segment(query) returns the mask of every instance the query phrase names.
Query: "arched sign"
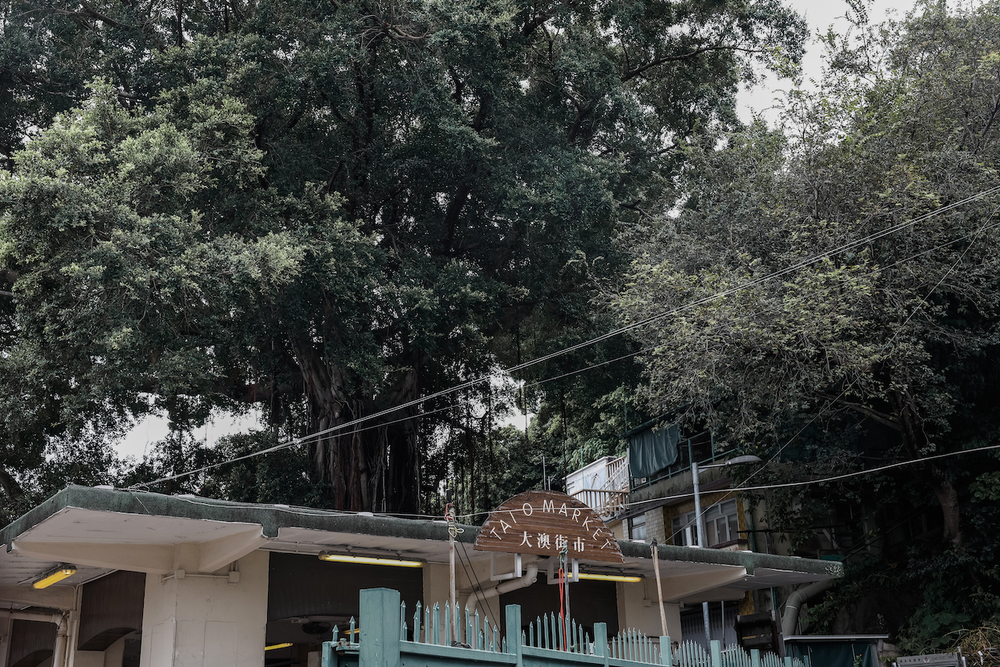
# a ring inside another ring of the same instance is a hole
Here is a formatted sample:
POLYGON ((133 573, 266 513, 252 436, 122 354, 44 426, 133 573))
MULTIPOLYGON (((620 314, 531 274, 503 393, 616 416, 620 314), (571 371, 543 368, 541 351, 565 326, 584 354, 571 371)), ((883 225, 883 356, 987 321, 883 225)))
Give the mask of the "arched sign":
POLYGON ((565 546, 569 558, 620 563, 624 561, 616 538, 596 512, 581 501, 562 493, 550 491, 530 491, 518 495, 504 502, 492 512, 479 531, 474 546, 475 550, 554 556, 558 556, 565 546))

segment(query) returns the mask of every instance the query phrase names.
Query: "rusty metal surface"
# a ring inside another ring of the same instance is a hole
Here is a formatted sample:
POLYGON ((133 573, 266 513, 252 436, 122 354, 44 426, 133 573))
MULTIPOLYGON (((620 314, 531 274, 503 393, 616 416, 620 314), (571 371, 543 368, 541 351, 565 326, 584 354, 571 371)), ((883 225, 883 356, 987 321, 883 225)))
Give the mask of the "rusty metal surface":
POLYGON ((474 546, 475 550, 554 556, 558 556, 564 544, 568 557, 583 560, 624 563, 617 540, 597 513, 584 503, 563 493, 548 491, 529 491, 507 500, 494 510, 479 531, 474 546))

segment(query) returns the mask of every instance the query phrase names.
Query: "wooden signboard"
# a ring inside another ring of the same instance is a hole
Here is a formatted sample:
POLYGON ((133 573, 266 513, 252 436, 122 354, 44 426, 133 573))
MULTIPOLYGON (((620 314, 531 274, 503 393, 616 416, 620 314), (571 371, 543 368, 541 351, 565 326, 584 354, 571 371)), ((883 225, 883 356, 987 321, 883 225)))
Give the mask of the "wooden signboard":
POLYGON ((624 561, 616 538, 594 510, 579 500, 562 493, 550 491, 529 491, 507 500, 494 510, 479 531, 474 546, 475 550, 539 555, 557 557, 565 545, 569 558, 620 563, 624 561))

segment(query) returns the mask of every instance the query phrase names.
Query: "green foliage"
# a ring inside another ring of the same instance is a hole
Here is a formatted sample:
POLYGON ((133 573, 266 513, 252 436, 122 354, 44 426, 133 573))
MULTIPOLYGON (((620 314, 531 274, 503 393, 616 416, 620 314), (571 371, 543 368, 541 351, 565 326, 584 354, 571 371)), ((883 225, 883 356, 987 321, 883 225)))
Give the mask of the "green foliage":
POLYGON ((829 624, 851 625, 833 612, 839 607, 856 609, 854 632, 887 629, 909 648, 942 648, 954 641, 944 636, 960 628, 994 621, 999 584, 990 564, 995 562, 997 521, 986 509, 996 490, 996 458, 978 453, 931 461, 930 457, 996 444, 1000 428, 997 387, 1000 353, 1000 240, 996 218, 1000 129, 994 124, 1000 77, 995 51, 1000 29, 996 2, 950 10, 941 4, 923 3, 903 22, 871 27, 855 6, 858 22, 852 35, 828 35, 829 66, 819 91, 790 93, 780 131, 758 123, 728 137, 725 144, 688 141, 686 166, 672 194, 682 203, 627 238, 635 252, 625 289, 611 300, 626 323, 678 308, 680 312, 637 331, 648 381, 644 396, 654 412, 684 406, 687 420, 706 424, 726 445, 774 459, 758 483, 829 476, 908 461, 907 466, 824 486, 768 494, 768 529, 789 531, 794 552, 814 555, 816 528, 829 526, 837 497, 852 499, 860 510, 850 555, 879 548, 888 560, 837 591, 825 612, 829 624), (889 614, 872 611, 894 604, 898 613, 889 614))
MULTIPOLYGON (((1 416, 2 466, 29 470, 45 438, 89 425, 110 430, 152 407, 166 409, 179 432, 205 419, 211 410, 253 400, 265 404, 269 422, 291 433, 325 431, 547 351, 592 331, 594 284, 619 272, 624 254, 609 241, 647 213, 687 158, 676 146, 695 133, 717 133, 735 124, 736 85, 761 67, 783 68, 800 56, 805 24, 775 0, 733 1, 530 3, 518 0, 287 2, 200 2, 170 8, 99 0, 82 7, 59 0, 44 6, 9 0, 0 14, 0 151, 9 161, 0 208, 0 278, 2 282, 3 362, 17 380, 2 387, 11 404, 37 406, 33 412, 1 416)), ((431 418, 410 407, 351 435, 327 435, 308 447, 334 506, 356 509, 418 510, 424 454, 438 446, 432 437, 462 412, 431 418)), ((601 395, 579 397, 580 415, 594 411, 601 395)))

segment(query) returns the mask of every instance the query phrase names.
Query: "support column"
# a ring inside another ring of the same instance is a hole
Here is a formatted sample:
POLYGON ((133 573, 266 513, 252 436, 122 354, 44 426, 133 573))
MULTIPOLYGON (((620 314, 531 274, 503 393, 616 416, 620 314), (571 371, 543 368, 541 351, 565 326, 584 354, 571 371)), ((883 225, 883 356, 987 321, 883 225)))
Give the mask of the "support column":
POLYGON ((152 575, 146 577, 140 667, 258 667, 263 666, 268 589, 268 553, 256 550, 238 560, 238 576, 194 574, 182 569, 186 562, 185 554, 179 548, 175 574, 164 577, 152 575))
POLYGON ((0 667, 7 667, 12 625, 12 620, 10 614, 0 614, 0 667))

